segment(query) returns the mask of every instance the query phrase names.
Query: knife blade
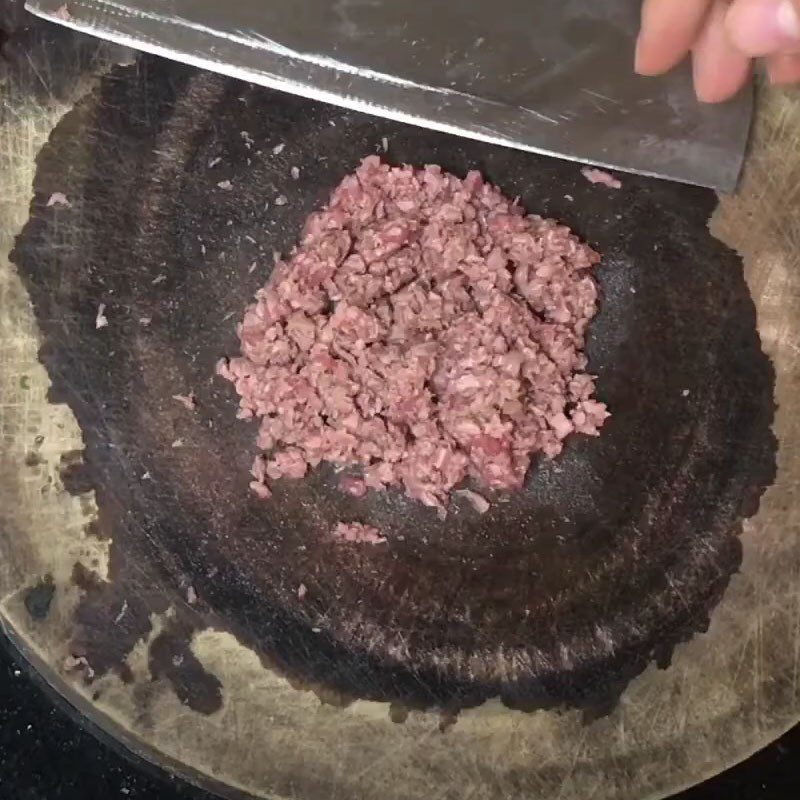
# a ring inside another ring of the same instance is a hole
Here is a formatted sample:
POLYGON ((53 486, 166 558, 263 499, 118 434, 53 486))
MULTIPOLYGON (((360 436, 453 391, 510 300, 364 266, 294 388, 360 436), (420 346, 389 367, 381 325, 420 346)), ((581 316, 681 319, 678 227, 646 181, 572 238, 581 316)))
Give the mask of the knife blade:
POLYGON ((29 0, 26 7, 34 14, 105 39, 263 85, 350 108, 467 137, 599 166, 726 190, 734 188, 743 162, 752 116, 753 94, 750 86, 729 103, 705 106, 696 100, 687 66, 656 80, 635 75, 632 67, 639 8, 639 0, 430 0, 426 3, 385 0, 243 0, 227 4, 212 0, 29 0))

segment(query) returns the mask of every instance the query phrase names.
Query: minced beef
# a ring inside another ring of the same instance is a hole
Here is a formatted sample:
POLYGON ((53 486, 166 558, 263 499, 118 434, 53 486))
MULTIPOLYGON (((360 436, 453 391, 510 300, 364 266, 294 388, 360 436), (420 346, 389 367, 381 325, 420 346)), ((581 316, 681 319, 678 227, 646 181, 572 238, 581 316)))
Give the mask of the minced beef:
POLYGON ((584 337, 596 309, 598 292, 591 272, 600 256, 555 221, 528 214, 473 170, 462 180, 435 167, 390 167, 371 155, 335 189, 328 206, 308 219, 300 242, 285 261, 277 258, 273 273, 238 327, 242 355, 219 362, 218 373, 233 382, 239 395, 240 417, 259 419, 258 446, 264 453, 254 462, 252 489, 268 498, 267 479, 300 478, 324 460, 349 471, 340 488, 358 498, 368 491, 401 484, 409 496, 444 512, 450 491, 469 478, 486 490, 509 491, 521 488, 533 454, 556 457, 571 432, 596 435, 608 415, 604 404, 593 399, 594 378, 585 373, 584 337))
POLYGON ((377 528, 356 522, 350 523, 339 522, 332 531, 332 535, 335 541, 359 544, 381 544, 387 541, 377 528))

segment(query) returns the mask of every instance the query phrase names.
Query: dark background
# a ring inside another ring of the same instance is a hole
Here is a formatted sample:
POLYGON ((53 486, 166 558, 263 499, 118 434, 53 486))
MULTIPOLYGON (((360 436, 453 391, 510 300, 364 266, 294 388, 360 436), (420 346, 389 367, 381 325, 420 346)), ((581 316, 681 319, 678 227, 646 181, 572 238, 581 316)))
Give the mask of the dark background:
MULTIPOLYGON (((84 729, 76 715, 55 704, 29 672, 29 668, 12 650, 7 640, 0 635, 0 800, 111 800, 116 797, 137 800, 212 800, 212 795, 187 785, 184 781, 162 773, 102 743, 84 729)), ((742 765, 696 788, 681 794, 674 800, 789 800, 797 797, 800 786, 800 731, 800 726, 742 765)))

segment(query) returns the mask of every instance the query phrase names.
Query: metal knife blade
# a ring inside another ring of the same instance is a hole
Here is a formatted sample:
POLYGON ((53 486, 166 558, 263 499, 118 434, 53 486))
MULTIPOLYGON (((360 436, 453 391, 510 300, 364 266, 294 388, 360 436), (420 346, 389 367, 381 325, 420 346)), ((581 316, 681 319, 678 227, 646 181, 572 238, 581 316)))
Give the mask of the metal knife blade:
POLYGON ((28 0, 30 12, 93 35, 263 85, 347 107, 464 136, 595 165, 727 190, 734 188, 744 159, 754 99, 750 88, 726 104, 711 106, 697 102, 686 67, 660 79, 638 77, 631 69, 640 2, 634 0, 429 0, 425 3, 396 0, 264 0, 93 0, 28 0))

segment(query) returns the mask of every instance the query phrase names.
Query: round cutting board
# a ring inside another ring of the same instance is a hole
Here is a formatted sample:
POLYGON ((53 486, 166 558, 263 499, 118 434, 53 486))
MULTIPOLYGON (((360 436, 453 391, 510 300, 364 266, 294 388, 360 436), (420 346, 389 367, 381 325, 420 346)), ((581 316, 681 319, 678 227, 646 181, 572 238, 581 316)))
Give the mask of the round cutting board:
POLYGON ((800 559, 793 503, 798 281, 795 132, 800 105, 788 94, 764 95, 747 172, 739 193, 720 202, 709 191, 627 176, 619 193, 587 184, 576 166, 375 120, 150 58, 109 66, 104 49, 70 36, 15 63, 6 82, 7 183, 15 188, 3 209, 0 419, 3 433, 0 613, 12 637, 56 690, 137 752, 228 793, 237 788, 255 796, 442 795, 640 798, 665 795, 738 761, 796 722, 796 577, 800 559), (383 149, 389 162, 438 163, 459 175, 476 166, 531 211, 563 220, 605 256, 598 273, 603 302, 588 343, 589 365, 614 416, 600 438, 572 441, 555 461, 535 464, 524 491, 481 518, 457 507, 444 524, 394 492, 359 503, 340 495, 324 469, 303 483, 277 487, 275 501, 265 506, 246 492, 255 431, 234 418, 235 397, 212 373, 215 360, 236 350, 234 325, 250 295, 267 279, 273 250, 288 251, 305 217, 364 155, 383 149), (377 523, 391 538, 386 548, 335 547, 325 534, 342 517, 377 523), (194 413, 171 398, 191 391, 198 397, 194 413))

